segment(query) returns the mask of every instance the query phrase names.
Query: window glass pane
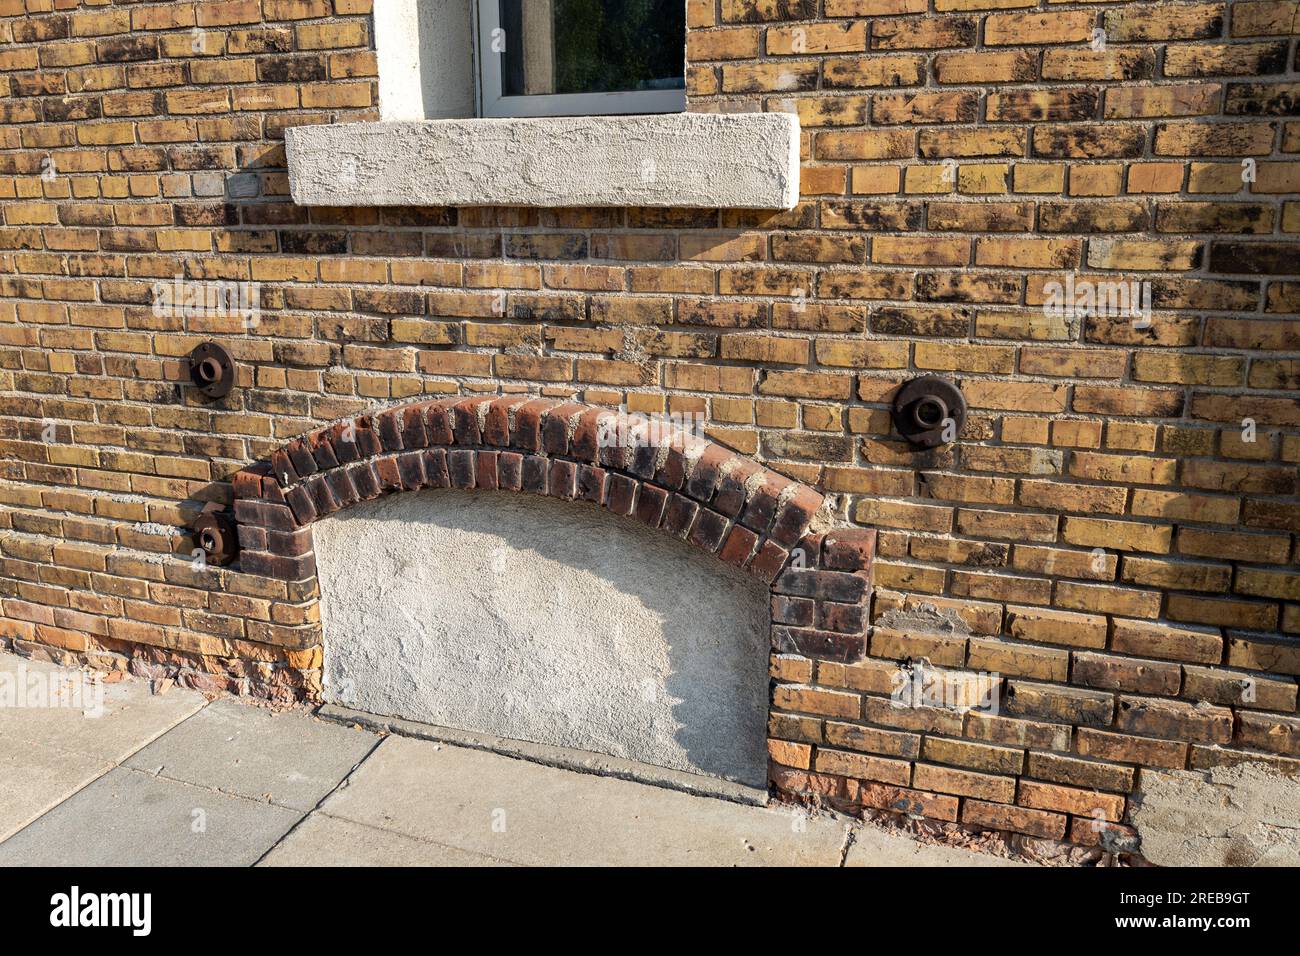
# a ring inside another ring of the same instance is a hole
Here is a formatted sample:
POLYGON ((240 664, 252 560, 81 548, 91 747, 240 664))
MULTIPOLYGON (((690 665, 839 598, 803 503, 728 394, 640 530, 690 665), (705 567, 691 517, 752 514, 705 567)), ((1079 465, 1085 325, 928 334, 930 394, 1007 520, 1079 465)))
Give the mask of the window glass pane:
POLYGON ((681 0, 501 0, 501 25, 505 33, 502 69, 502 94, 510 96, 684 89, 685 3, 681 0))

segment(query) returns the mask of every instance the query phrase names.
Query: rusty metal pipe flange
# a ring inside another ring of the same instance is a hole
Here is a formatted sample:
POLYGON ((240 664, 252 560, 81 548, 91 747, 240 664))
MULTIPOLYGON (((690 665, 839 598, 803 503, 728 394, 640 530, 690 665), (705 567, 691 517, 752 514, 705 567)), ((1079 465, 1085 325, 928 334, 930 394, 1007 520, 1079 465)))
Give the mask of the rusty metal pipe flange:
POLYGON ((209 398, 220 398, 226 396, 233 388, 235 377, 235 365, 228 352, 221 346, 211 341, 199 345, 189 354, 189 372, 192 384, 209 398))
POLYGON ((239 551, 238 530, 232 515, 228 511, 214 509, 210 510, 205 509, 193 523, 192 528, 196 542, 210 564, 227 565, 237 557, 239 551))
POLYGON ((955 384, 941 377, 930 375, 914 379, 901 386, 895 398, 893 408, 893 420, 898 432, 911 443, 920 447, 933 448, 954 441, 966 420, 967 406, 964 397, 955 384))

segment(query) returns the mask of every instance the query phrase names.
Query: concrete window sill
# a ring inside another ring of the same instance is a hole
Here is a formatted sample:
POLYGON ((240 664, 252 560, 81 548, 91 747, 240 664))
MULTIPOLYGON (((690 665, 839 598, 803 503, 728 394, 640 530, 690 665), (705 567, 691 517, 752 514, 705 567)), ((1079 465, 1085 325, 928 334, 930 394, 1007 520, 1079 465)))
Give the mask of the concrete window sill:
POLYGON ((430 206, 491 205, 547 207, 588 206, 700 207, 790 209, 799 197, 799 126, 797 116, 781 113, 717 114, 682 113, 653 115, 411 121, 304 126, 287 129, 286 146, 292 196, 296 203, 309 206, 430 206))

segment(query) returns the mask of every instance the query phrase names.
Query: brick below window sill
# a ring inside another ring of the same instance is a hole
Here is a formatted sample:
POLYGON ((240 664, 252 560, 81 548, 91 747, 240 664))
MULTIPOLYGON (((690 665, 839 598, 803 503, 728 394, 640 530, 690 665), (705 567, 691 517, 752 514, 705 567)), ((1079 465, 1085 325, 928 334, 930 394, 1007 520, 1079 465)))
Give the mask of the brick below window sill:
POLYGON ((622 116, 444 120, 344 124, 294 127, 285 132, 293 201, 305 206, 387 206, 678 207, 790 209, 799 198, 799 125, 797 117, 786 113, 626 115, 622 116))

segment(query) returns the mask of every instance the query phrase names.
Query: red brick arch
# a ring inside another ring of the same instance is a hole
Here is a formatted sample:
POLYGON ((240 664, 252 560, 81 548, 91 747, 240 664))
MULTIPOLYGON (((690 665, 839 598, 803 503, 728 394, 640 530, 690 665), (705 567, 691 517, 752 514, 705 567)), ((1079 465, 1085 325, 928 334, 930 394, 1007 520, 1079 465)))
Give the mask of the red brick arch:
POLYGON ((772 589, 774 648, 850 660, 864 654, 875 533, 869 529, 818 529, 823 495, 739 453, 665 423, 577 402, 529 397, 490 396, 417 402, 336 424, 293 440, 233 477, 241 570, 289 581, 306 581, 316 575, 311 526, 319 518, 388 493, 433 488, 506 490, 588 502, 676 537, 758 577, 772 589))
MULTIPOLYGON (((795 657, 773 659, 774 682, 799 687, 811 680, 811 660, 854 661, 866 655, 875 531, 859 528, 825 529, 821 494, 741 454, 661 422, 571 401, 494 396, 418 402, 336 424, 291 441, 264 460, 239 472, 234 478, 241 570, 291 581, 309 581, 315 574, 311 524, 322 517, 387 493, 432 488, 509 490, 590 503, 683 540, 758 578, 770 588, 771 649, 795 657)), ((780 711, 774 696, 770 718, 779 729, 769 740, 775 785, 781 790, 782 765, 809 766, 779 731, 780 711)))
MULTIPOLYGON (((390 492, 428 488, 507 490, 589 502, 677 537, 772 584, 802 544, 796 565, 811 570, 819 565, 823 536, 812 530, 824 500, 820 493, 736 452, 667 423, 576 402, 520 396, 494 396, 417 402, 335 424, 291 441, 233 478, 242 570, 290 581, 307 580, 315 574, 310 525, 319 518, 390 492)), ((839 557, 840 571, 867 571, 875 536, 860 529, 848 529, 834 536, 845 556, 852 550, 859 558, 839 557)))

